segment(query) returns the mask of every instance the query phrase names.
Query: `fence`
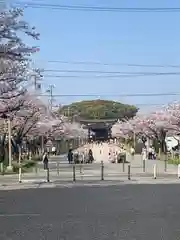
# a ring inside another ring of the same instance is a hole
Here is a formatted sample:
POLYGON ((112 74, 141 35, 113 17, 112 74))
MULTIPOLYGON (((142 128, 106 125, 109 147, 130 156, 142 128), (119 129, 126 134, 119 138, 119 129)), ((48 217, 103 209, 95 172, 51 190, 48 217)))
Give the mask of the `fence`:
POLYGON ((166 179, 171 180, 176 179, 180 179, 180 165, 169 168, 168 162, 164 162, 164 166, 158 163, 161 161, 150 161, 150 165, 148 161, 142 161, 142 165, 135 165, 128 163, 114 164, 110 163, 104 164, 103 161, 101 163, 85 164, 63 164, 58 162, 55 164, 50 164, 48 169, 44 170, 42 166, 38 168, 35 168, 33 173, 25 173, 19 172, 19 182, 24 182, 34 180, 32 181, 55 182, 65 182, 88 181, 117 181, 134 180, 147 179, 151 180, 156 179, 166 179))

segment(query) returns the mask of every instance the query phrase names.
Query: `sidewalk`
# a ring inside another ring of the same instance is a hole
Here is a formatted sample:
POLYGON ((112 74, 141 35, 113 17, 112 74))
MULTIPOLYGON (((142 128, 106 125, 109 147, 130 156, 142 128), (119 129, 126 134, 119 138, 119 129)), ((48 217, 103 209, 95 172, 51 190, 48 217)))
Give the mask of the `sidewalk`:
MULTIPOLYGON (((156 164, 157 168, 157 172, 160 173, 164 173, 165 171, 165 163, 164 161, 156 160, 146 160, 145 162, 146 172, 153 172, 154 165, 156 164)), ((134 159, 130 154, 127 159, 131 164, 131 167, 134 168, 138 169, 143 168, 143 163, 142 156, 140 155, 136 155, 135 154, 134 159)), ((178 168, 176 165, 170 164, 167 163, 167 167, 166 172, 169 173, 173 174, 177 174, 178 168)))
MULTIPOLYGON (((41 168, 38 172, 26 173, 22 174, 22 183, 19 183, 19 178, 18 174, 6 175, 0 175, 0 189, 7 188, 31 188, 37 187, 41 185, 47 186, 53 186, 60 184, 67 184, 67 182, 73 182, 73 168, 68 164, 61 166, 59 173, 56 168, 50 169, 50 183, 47 183, 47 171, 41 168)), ((101 180, 101 166, 100 161, 103 160, 104 162, 104 180, 111 182, 128 182, 128 163, 124 163, 124 172, 122 163, 118 164, 109 163, 108 158, 108 150, 107 146, 104 146, 103 153, 100 154, 100 148, 96 146, 96 153, 99 160, 92 164, 83 165, 81 172, 80 169, 81 165, 76 165, 76 178, 77 182, 81 180, 81 184, 84 184, 90 181, 94 183, 101 180)), ((127 154, 127 161, 129 161, 131 166, 130 171, 133 182, 141 183, 146 182, 150 183, 156 181, 156 183, 161 182, 171 183, 174 182, 180 183, 180 180, 178 180, 178 167, 171 164, 167 164, 167 170, 165 173, 165 165, 163 161, 155 160, 145 160, 145 172, 143 172, 143 163, 141 155, 135 155, 133 159, 130 154, 127 154), (157 180, 153 179, 154 163, 157 167, 157 180)))

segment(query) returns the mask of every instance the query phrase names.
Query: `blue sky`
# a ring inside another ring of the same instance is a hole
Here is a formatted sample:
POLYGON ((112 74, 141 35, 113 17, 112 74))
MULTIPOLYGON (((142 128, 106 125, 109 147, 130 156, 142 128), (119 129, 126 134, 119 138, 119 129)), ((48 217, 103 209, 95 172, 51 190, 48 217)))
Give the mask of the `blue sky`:
MULTIPOLYGON (((67 11, 39 8, 25 8, 25 20, 36 26, 41 35, 41 39, 38 43, 25 39, 27 43, 40 46, 41 51, 35 56, 36 66, 46 69, 65 70, 94 70, 101 71, 150 72, 180 72, 180 69, 166 68, 146 68, 142 67, 132 68, 125 66, 83 65, 78 65, 55 63, 49 63, 48 60, 77 61, 97 62, 106 63, 122 63, 180 65, 180 32, 179 27, 180 17, 180 13, 144 13, 100 12, 67 11)), ((48 73, 62 76, 58 78, 48 77, 44 76, 43 86, 45 90, 49 84, 55 84, 54 94, 84 94, 111 95, 116 94, 116 97, 111 96, 111 99, 132 104, 165 104, 171 101, 179 99, 179 96, 151 97, 122 97, 121 94, 125 94, 163 92, 178 92, 180 88, 180 76, 159 76, 128 78, 94 78, 94 74, 82 73, 73 73, 72 75, 82 75, 81 79, 62 77, 63 73, 48 73)), ((24 2, 47 3, 54 4, 75 5, 84 4, 94 6, 125 7, 180 7, 180 2, 177 0, 172 1, 166 0, 153 0, 149 1, 141 0, 110 0, 88 0, 84 1, 72 0, 53 0, 49 1, 41 0, 37 1, 21 1, 24 2)), ((58 97, 55 102, 63 104, 78 100, 82 100, 86 97, 58 97)), ((152 106, 141 106, 142 110, 146 111, 152 108, 152 106)), ((68 72, 63 75, 70 75, 68 72)))

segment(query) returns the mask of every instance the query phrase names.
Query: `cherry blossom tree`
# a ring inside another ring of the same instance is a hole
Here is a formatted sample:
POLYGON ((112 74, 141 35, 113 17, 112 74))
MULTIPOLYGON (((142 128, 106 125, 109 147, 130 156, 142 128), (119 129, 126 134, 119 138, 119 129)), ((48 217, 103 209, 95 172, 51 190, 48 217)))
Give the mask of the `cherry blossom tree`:
POLYGON ((134 129, 132 125, 131 124, 131 120, 127 121, 124 122, 123 120, 123 122, 119 121, 112 126, 112 135, 113 137, 128 138, 133 134, 134 129))
POLYGON ((162 109, 162 110, 147 114, 147 115, 144 114, 138 115, 132 119, 128 121, 124 122, 120 122, 118 127, 118 123, 116 126, 116 132, 119 127, 119 133, 126 137, 127 138, 135 138, 140 138, 145 145, 147 141, 147 140, 151 139, 152 140, 156 139, 160 145, 163 152, 166 152, 166 146, 165 141, 166 135, 168 131, 170 128, 169 122, 170 118, 170 113, 168 116, 166 113, 165 109, 162 109))
POLYGON ((162 109, 162 110, 151 113, 142 117, 137 120, 140 120, 136 122, 136 131, 140 133, 142 141, 145 143, 147 140, 148 139, 154 140, 155 139, 159 144, 162 152, 166 153, 166 145, 165 140, 168 129, 168 126, 169 116, 166 115, 164 109, 162 109))
POLYGON ((180 134, 180 102, 176 102, 169 104, 165 109, 165 114, 167 119, 168 117, 168 124, 167 128, 169 132, 169 135, 173 136, 178 135, 180 134))
POLYGON ((39 50, 37 47, 31 47, 26 45, 22 40, 22 33, 35 39, 39 39, 39 34, 36 32, 34 27, 32 28, 24 21, 20 19, 23 15, 23 11, 20 9, 11 9, 0 13, 0 114, 5 113, 9 115, 14 111, 16 111, 23 106, 25 99, 25 94, 27 91, 27 87, 32 77, 36 75, 39 76, 39 71, 35 69, 35 71, 30 68, 30 56, 34 53, 39 50))
MULTIPOLYGON (((40 50, 36 47, 31 47, 26 45, 22 40, 22 33, 35 39, 39 39, 39 35, 40 34, 36 33, 34 26, 32 29, 25 21, 21 20, 23 16, 23 11, 20 9, 11 9, 9 10, 5 10, 0 12, 0 117, 13 119, 13 125, 15 121, 15 124, 19 123, 19 133, 16 125, 16 137, 20 139, 20 135, 25 135, 24 133, 22 134, 22 116, 18 116, 23 107, 25 112, 27 109, 27 89, 31 82, 32 76, 40 77, 40 71, 31 69, 31 64, 30 55, 40 50)), ((6 125, 5 120, 1 120, 1 122, 4 121, 3 126, 3 130, 1 139, 0 144, 1 151, 2 153, 4 148, 7 130, 4 126, 6 125)), ((34 117, 34 109, 29 116, 29 113, 26 117, 26 122, 30 122, 27 119, 34 117)), ((29 129, 26 125, 26 131, 29 129)))

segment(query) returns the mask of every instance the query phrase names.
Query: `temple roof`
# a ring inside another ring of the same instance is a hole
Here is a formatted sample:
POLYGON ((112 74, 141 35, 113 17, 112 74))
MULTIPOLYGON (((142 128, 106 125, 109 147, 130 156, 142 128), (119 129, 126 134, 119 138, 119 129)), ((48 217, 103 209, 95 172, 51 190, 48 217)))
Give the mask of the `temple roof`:
POLYGON ((117 122, 117 119, 91 119, 87 120, 83 119, 85 120, 81 119, 80 122, 82 124, 87 124, 85 125, 89 124, 104 123, 115 124, 113 123, 117 122))
POLYGON ((95 119, 91 120, 92 119, 88 120, 80 120, 80 123, 83 124, 86 129, 89 128, 93 130, 93 129, 108 128, 110 127, 117 122, 117 119, 95 119))

